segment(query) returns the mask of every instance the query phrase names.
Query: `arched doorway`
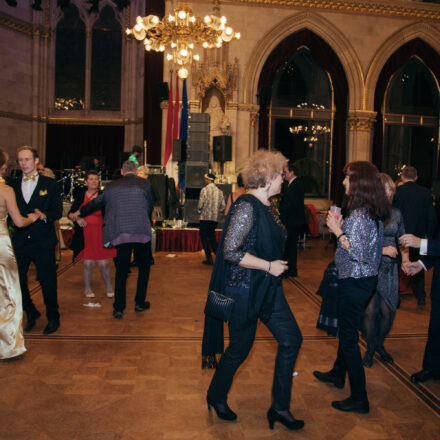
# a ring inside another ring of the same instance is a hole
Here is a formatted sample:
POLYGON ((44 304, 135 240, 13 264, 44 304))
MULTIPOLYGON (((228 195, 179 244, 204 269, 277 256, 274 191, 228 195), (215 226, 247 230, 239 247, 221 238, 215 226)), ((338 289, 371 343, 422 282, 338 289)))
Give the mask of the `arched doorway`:
POLYGON ((416 39, 401 47, 392 55, 384 66, 379 77, 375 93, 375 109, 377 113, 377 122, 374 140, 373 161, 379 168, 397 179, 400 170, 403 165, 412 165, 418 169, 419 183, 427 187, 432 187, 434 181, 438 179, 439 171, 439 131, 440 97, 439 81, 440 77, 440 55, 420 39, 416 39))
POLYGON ((346 125, 348 94, 348 85, 343 67, 332 48, 322 39, 307 29, 295 33, 283 40, 272 52, 267 59, 261 72, 258 85, 260 110, 259 127, 259 148, 270 148, 279 149, 290 159, 296 160, 307 159, 308 167, 316 170, 313 177, 317 177, 319 167, 322 181, 309 188, 309 196, 329 196, 337 201, 341 193, 342 170, 345 163, 346 125), (327 128, 316 136, 317 140, 310 141, 309 136, 303 132, 293 133, 288 130, 302 125, 306 126, 309 134, 317 125, 327 128))

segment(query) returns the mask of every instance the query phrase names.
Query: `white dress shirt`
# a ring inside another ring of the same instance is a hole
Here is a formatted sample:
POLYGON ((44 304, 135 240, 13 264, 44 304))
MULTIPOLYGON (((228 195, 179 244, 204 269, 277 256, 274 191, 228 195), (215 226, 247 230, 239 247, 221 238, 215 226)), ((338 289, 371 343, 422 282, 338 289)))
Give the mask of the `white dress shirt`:
POLYGON ((21 188, 23 196, 24 199, 26 203, 30 203, 29 202, 35 189, 37 185, 39 176, 37 172, 35 180, 26 180, 22 179, 21 188))

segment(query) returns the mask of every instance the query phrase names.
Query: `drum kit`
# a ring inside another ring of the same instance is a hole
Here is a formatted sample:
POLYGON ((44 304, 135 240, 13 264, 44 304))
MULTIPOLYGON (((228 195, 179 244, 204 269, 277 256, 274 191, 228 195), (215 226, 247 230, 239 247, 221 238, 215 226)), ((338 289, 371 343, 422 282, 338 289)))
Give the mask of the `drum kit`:
POLYGON ((62 193, 65 200, 72 203, 77 193, 82 190, 86 189, 85 180, 85 171, 78 169, 64 169, 62 172, 62 177, 58 181, 62 189, 62 193))

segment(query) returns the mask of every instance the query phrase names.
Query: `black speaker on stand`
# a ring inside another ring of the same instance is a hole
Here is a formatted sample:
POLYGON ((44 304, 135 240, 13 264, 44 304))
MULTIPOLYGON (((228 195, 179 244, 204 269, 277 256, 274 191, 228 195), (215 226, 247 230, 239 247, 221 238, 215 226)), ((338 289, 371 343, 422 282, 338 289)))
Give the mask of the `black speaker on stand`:
POLYGON ((232 137, 224 135, 222 136, 213 136, 213 145, 214 161, 221 162, 221 174, 224 175, 224 162, 232 160, 232 137))

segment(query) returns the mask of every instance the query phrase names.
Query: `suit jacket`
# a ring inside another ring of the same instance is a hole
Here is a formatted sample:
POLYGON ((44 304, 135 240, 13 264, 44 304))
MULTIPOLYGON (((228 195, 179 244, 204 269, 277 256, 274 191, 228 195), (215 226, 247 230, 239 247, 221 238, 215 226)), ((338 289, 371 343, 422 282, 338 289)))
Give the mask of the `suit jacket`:
POLYGON ((15 249, 18 249, 23 246, 31 239, 36 242, 41 246, 49 248, 54 247, 57 242, 57 238, 54 227, 54 222, 61 218, 63 208, 60 188, 57 182, 53 179, 43 176, 39 176, 37 184, 28 204, 24 200, 21 188, 22 179, 16 179, 12 184, 15 194, 18 208, 22 216, 27 216, 27 214, 33 213, 36 208, 46 215, 46 221, 38 220, 31 225, 25 228, 16 227, 12 235, 12 242, 15 249))
POLYGON ((301 230, 306 223, 304 201, 304 188, 299 178, 297 177, 290 183, 281 199, 279 208, 281 220, 288 230, 301 230))
POLYGON ((436 225, 437 220, 435 210, 433 206, 433 199, 430 191, 414 182, 408 182, 397 188, 393 203, 401 212, 403 217, 406 233, 410 233, 422 238, 433 238, 435 233, 436 225))
POLYGON ((143 235, 151 237, 151 227, 150 218, 154 204, 154 200, 150 182, 133 174, 128 174, 122 178, 111 182, 105 188, 104 192, 84 206, 80 210, 81 217, 85 217, 98 209, 105 208, 103 228, 103 245, 110 243, 124 233, 128 234, 143 235))
POLYGON ((434 266, 434 271, 432 280, 431 291, 431 299, 434 295, 434 298, 440 299, 440 240, 434 240, 428 239, 427 254, 425 257, 422 257, 422 261, 425 266, 428 270, 434 266))

